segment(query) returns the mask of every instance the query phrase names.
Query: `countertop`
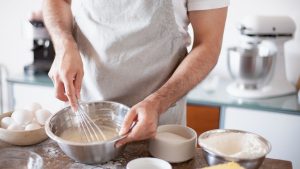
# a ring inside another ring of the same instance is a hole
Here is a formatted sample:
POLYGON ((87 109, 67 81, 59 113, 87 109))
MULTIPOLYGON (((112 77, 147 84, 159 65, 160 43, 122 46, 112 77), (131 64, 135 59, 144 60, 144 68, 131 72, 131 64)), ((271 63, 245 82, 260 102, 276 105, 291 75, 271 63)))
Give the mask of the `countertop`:
POLYGON ((20 84, 35 85, 46 86, 53 87, 54 86, 51 80, 46 74, 44 75, 33 75, 20 74, 16 75, 12 75, 8 77, 7 78, 7 82, 11 83, 12 84, 20 84))
MULTIPOLYGON (((33 146, 22 146, 24 147, 13 146, 1 141, 0 142, 0 152, 2 148, 11 147, 19 149, 23 149, 33 151, 39 154, 43 158, 44 164, 44 169, 80 169, 125 169, 128 162, 136 158, 143 157, 149 157, 150 155, 148 151, 147 152, 148 143, 149 142, 145 141, 134 143, 132 143, 126 146, 123 153, 118 157, 116 159, 103 164, 95 165, 87 165, 76 162, 67 157, 60 149, 56 143, 49 139, 41 143, 33 146)), ((196 169, 201 168, 207 166, 207 165, 199 147, 196 149, 196 153, 195 158, 183 163, 172 164, 173 169, 196 169)), ((263 164, 259 169, 292 169, 292 164, 288 161, 279 160, 266 158, 263 164)))
MULTIPOLYGON (((286 113, 290 113, 300 115, 300 105, 296 93, 288 95, 283 96, 264 99, 243 99, 234 97, 230 95, 226 92, 226 87, 232 82, 229 80, 220 78, 217 84, 209 84, 209 78, 208 78, 193 89, 187 96, 187 100, 189 104, 201 105, 222 106, 228 106, 245 108, 263 110, 279 112, 286 113), (215 85, 213 90, 208 91, 205 89, 205 85, 215 85)), ((13 75, 8 77, 6 81, 10 84, 19 84, 36 85, 54 87, 52 82, 47 75, 30 76, 23 74, 18 75, 13 75)))
POLYGON ((234 97, 227 93, 226 88, 233 81, 226 79, 220 79, 218 83, 212 88, 208 90, 206 88, 210 85, 209 82, 205 81, 200 84, 190 91, 187 97, 189 104, 201 105, 237 107, 251 109, 263 110, 275 112, 288 113, 300 115, 300 106, 297 95, 296 93, 280 96, 268 98, 260 99, 247 99, 234 97))

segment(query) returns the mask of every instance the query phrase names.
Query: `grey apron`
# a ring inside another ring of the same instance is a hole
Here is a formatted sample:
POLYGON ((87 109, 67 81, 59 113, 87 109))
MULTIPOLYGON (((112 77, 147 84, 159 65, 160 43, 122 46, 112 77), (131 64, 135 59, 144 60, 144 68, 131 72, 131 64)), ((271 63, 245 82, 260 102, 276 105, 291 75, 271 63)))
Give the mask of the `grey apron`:
MULTIPOLYGON (((120 102, 126 105, 131 106, 139 102, 162 86, 170 77, 178 65, 186 55, 186 48, 184 42, 184 36, 178 29, 175 19, 172 0, 72 0, 72 12, 75 19, 75 37, 77 41, 79 49, 83 58, 84 70, 84 75, 82 91, 82 99, 87 101, 108 100, 120 102)), ((186 100, 183 98, 166 112, 161 115, 159 123, 164 124, 170 123, 185 124, 185 118, 186 100)))

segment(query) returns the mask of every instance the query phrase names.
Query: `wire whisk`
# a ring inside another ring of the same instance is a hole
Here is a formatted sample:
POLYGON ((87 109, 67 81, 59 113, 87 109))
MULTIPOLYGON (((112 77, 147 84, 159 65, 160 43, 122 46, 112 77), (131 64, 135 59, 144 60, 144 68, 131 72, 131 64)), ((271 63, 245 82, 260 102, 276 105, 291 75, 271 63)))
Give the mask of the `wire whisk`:
POLYGON ((86 112, 82 106, 79 102, 78 98, 77 100, 77 103, 78 107, 76 112, 75 110, 75 114, 77 118, 78 124, 77 124, 80 131, 84 136, 86 141, 88 142, 92 142, 103 141, 107 140, 106 136, 105 135, 101 129, 90 117, 86 112))

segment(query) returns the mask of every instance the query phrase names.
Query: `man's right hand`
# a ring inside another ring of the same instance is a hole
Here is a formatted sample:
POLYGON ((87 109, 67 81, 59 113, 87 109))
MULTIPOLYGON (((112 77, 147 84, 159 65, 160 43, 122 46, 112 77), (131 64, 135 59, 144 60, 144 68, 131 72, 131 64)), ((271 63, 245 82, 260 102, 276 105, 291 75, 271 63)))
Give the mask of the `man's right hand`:
POLYGON ((51 79, 52 79, 55 89, 56 98, 63 101, 69 101, 69 102, 74 112, 77 110, 77 98, 80 98, 80 93, 83 76, 84 72, 83 69, 83 65, 79 51, 75 42, 67 43, 60 49, 56 51, 56 56, 50 70, 48 74, 51 79))
POLYGON ((72 14, 71 7, 71 0, 43 0, 43 16, 44 22, 50 35, 53 42, 55 48, 56 56, 52 66, 49 72, 49 76, 52 80, 54 84, 56 92, 56 97, 63 101, 69 101, 71 105, 73 110, 77 110, 77 99, 79 96, 83 75, 83 66, 81 58, 76 44, 72 35, 74 18, 72 14))

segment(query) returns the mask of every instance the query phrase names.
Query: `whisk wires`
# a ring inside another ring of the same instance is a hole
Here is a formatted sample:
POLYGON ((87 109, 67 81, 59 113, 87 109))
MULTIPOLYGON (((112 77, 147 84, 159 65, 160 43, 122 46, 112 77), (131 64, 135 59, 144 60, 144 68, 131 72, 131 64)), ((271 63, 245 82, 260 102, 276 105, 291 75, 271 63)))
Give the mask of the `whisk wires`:
POLYGON ((78 106, 77 111, 75 111, 76 116, 78 119, 79 126, 78 127, 81 133, 83 133, 87 142, 93 142, 103 140, 107 140, 107 139, 100 127, 96 124, 95 123, 85 111, 80 104, 78 100, 77 101, 78 106), (102 136, 102 140, 101 138, 102 136))

